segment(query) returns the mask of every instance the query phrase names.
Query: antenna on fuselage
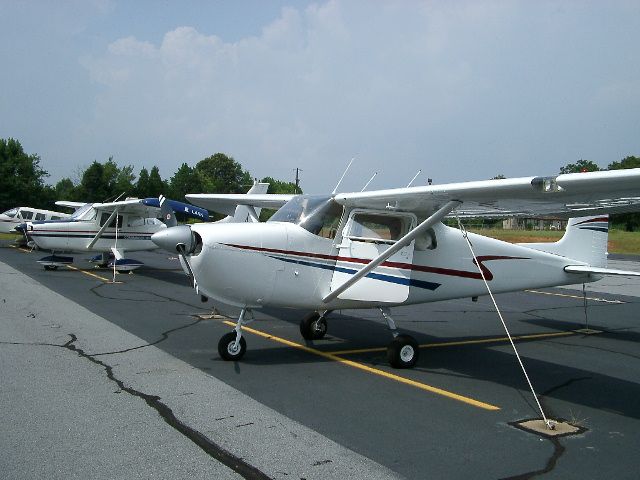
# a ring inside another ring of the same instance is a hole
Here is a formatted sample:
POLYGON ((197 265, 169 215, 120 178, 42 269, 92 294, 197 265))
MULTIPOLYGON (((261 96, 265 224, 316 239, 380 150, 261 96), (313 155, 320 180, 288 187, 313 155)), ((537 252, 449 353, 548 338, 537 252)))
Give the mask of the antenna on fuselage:
POLYGON ((374 172, 373 176, 369 179, 369 180, 364 186, 361 190, 362 193, 376 176, 377 176, 378 172, 374 172))
POLYGON ((410 187, 411 185, 419 175, 420 174, 422 170, 420 169, 411 180, 407 185, 406 188, 410 187))
POLYGON ((332 195, 336 194, 337 190, 339 187, 346 174, 354 160, 354 158, 352 158, 345 170, 336 186, 332 192, 332 195))

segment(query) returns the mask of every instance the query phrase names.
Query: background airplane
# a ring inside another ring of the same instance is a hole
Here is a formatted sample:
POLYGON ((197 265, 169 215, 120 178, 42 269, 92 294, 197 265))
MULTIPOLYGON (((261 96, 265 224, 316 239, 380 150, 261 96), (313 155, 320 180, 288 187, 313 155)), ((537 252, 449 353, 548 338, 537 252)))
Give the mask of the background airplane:
MULTIPOLYGON (((129 271, 139 267, 142 263, 124 256, 125 251, 155 250, 158 246, 150 240, 151 235, 167 227, 159 218, 161 213, 160 202, 156 197, 145 199, 134 199, 105 203, 89 203, 79 207, 68 219, 52 221, 29 221, 21 227, 29 238, 41 249, 49 250, 54 254, 38 260, 48 271, 73 262, 73 258, 58 254, 72 252, 94 252, 101 253, 99 264, 105 267, 109 262, 109 256, 112 252, 115 257, 112 264, 117 271, 129 271)), ((171 200, 166 201, 172 208, 188 216, 206 221, 209 217, 207 210, 184 203, 171 200)), ((68 206, 80 204, 73 202, 59 202, 68 206)))
POLYGON ((152 241, 164 248, 178 252, 189 267, 197 292, 218 302, 241 308, 235 330, 221 338, 217 348, 224 359, 239 360, 247 350, 242 328, 247 310, 268 306, 307 309, 312 312, 301 320, 300 329, 304 339, 320 339, 327 332, 326 314, 334 309, 379 308, 394 337, 387 349, 390 365, 401 368, 412 367, 418 359, 417 342, 411 336, 398 334, 390 311, 391 307, 487 294, 487 287, 495 293, 595 281, 605 274, 639 275, 606 269, 607 214, 640 210, 640 168, 566 175, 493 180, 319 196, 289 196, 187 195, 187 200, 212 210, 239 203, 254 207, 282 206, 267 223, 223 224, 202 224, 169 228, 152 236, 152 241), (511 244, 443 225, 446 218, 523 216, 573 216, 561 241, 549 244, 511 244))
POLYGON ((69 218, 71 214, 28 207, 15 207, 0 214, 0 233, 12 233, 16 232, 15 227, 19 226, 27 221, 34 221, 57 220, 69 218))

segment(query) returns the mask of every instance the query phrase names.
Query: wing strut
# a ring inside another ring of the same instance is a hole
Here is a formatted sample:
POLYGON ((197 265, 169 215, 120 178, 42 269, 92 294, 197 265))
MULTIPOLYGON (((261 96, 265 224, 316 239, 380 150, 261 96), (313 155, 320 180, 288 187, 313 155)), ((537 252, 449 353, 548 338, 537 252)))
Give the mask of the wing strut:
MULTIPOLYGON (((104 224, 99 230, 89 244, 88 244, 87 248, 89 251, 101 236, 104 231, 110 224, 113 219, 117 214, 118 212, 118 208, 116 208, 111 214, 107 220, 104 224)), ((117 221, 116 224, 117 226, 117 221)))
POLYGON ((463 202, 456 200, 452 200, 447 203, 390 247, 366 265, 339 287, 328 295, 323 298, 322 302, 327 303, 333 300, 339 295, 357 282, 371 271, 377 267, 398 251, 410 243, 425 231, 436 223, 440 221, 453 210, 463 202))

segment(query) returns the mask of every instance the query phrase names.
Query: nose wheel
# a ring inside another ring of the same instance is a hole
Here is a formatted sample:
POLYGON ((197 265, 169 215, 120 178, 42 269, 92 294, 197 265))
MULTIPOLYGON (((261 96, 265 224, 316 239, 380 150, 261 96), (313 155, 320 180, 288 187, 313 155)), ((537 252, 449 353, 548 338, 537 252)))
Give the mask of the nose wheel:
POLYGON ((222 336, 218 344, 218 352, 222 359, 229 361, 236 361, 241 359, 244 355, 246 353, 247 347, 246 341, 242 335, 242 326, 245 321, 244 317, 248 309, 245 308, 241 311, 235 328, 233 332, 230 332, 222 336))
POLYGON ((327 332, 327 322, 323 314, 316 312, 312 312, 303 318, 300 323, 300 331, 303 338, 307 340, 318 340, 323 338, 327 332))
POLYGON ((233 331, 222 336, 218 344, 218 352, 223 359, 229 361, 236 361, 241 359, 245 354, 247 347, 244 337, 240 337, 239 341, 237 341, 237 334, 233 331))

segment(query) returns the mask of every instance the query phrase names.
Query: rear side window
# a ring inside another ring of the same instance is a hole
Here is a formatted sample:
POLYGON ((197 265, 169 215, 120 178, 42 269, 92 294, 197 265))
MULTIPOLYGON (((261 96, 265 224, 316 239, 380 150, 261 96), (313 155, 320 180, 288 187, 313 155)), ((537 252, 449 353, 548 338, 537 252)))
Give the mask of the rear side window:
POLYGON ((390 241, 396 241, 406 234, 410 225, 405 217, 379 214, 359 213, 353 216, 350 230, 349 237, 354 238, 360 238, 390 241))
POLYGON ((42 213, 36 213, 35 218, 36 221, 42 221, 46 219, 46 215, 42 213))

